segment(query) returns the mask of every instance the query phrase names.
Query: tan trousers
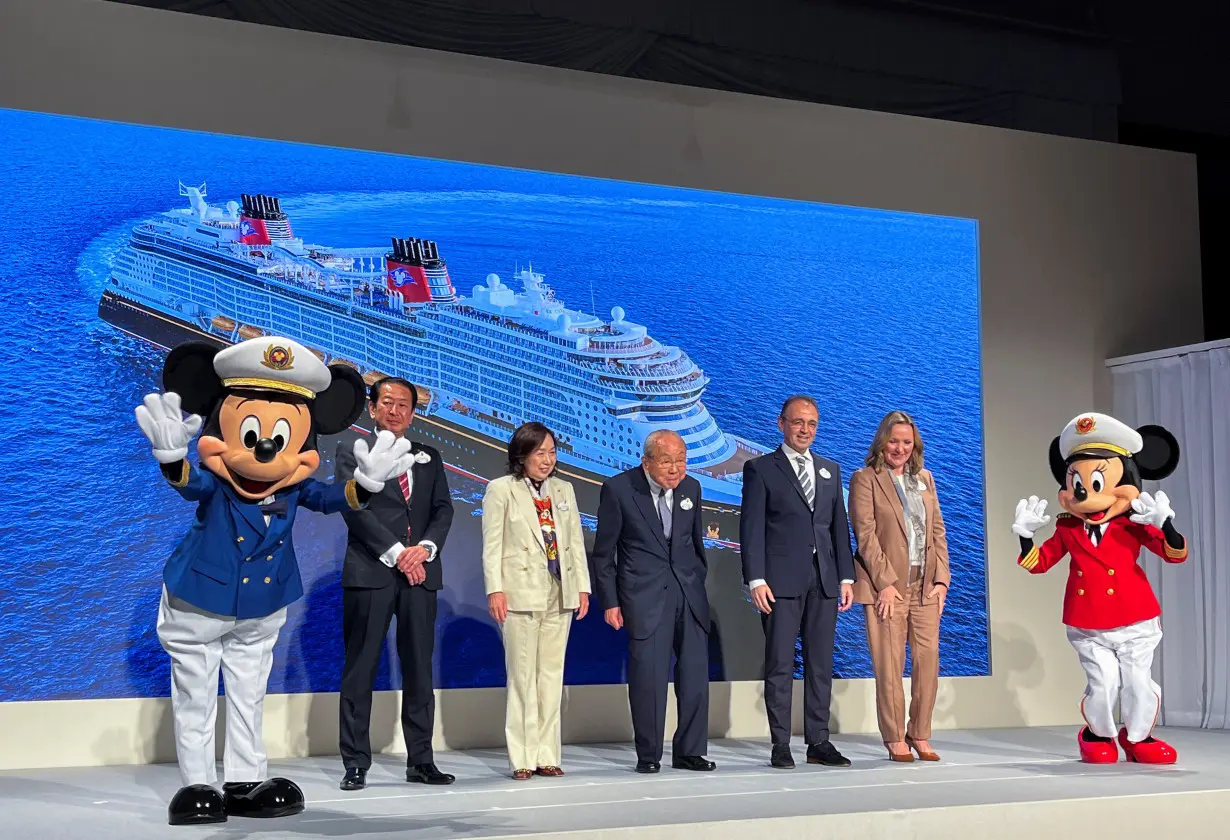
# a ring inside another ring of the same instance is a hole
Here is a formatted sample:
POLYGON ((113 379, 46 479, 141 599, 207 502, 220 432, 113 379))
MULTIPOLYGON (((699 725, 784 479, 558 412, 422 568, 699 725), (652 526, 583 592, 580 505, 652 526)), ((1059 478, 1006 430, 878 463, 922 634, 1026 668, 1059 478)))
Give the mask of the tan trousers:
POLYGON ((877 711, 880 731, 885 744, 902 742, 906 736, 916 740, 928 740, 931 735, 931 723, 937 696, 939 665, 938 643, 940 614, 938 601, 923 602, 922 582, 918 581, 901 593, 907 601, 896 605, 891 619, 882 621, 876 613, 874 604, 864 605, 866 629, 875 676, 877 711), (903 677, 907 638, 912 654, 911 695, 908 728, 906 722, 903 677))
POLYGON ((561 608, 561 591, 559 582, 552 578, 547 610, 538 612, 508 612, 502 630, 506 656, 507 686, 506 717, 506 741, 512 770, 561 765, 561 711, 564 659, 573 612, 561 608))

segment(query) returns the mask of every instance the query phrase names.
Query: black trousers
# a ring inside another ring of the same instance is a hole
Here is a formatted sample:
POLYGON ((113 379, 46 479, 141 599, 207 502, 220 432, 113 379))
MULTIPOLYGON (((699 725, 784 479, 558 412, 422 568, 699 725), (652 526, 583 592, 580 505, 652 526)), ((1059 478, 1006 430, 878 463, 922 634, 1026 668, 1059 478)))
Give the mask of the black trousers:
POLYGON ((345 768, 369 769, 371 764, 370 726, 373 686, 391 619, 397 617, 396 642, 402 675, 401 722, 410 766, 433 762, 432 741, 435 703, 432 667, 437 609, 437 593, 399 579, 394 585, 378 589, 344 589, 343 594, 343 627, 345 654, 340 696, 340 751, 345 768))
POLYGON ((628 691, 638 761, 660 762, 663 754, 667 693, 672 653, 676 659, 675 678, 678 724, 672 743, 673 756, 703 756, 707 751, 708 705, 709 682, 708 667, 708 641, 705 629, 694 617, 678 581, 671 575, 665 588, 659 595, 665 602, 661 620, 652 634, 644 639, 629 638, 628 691))
POLYGON ((838 611, 838 599, 825 597, 820 588, 814 569, 809 589, 800 597, 776 597, 770 614, 762 616, 766 644, 765 659, 764 695, 772 744, 788 744, 791 736, 791 712, 796 642, 802 634, 804 670, 804 737, 808 745, 828 741, 831 701, 834 641, 838 611))

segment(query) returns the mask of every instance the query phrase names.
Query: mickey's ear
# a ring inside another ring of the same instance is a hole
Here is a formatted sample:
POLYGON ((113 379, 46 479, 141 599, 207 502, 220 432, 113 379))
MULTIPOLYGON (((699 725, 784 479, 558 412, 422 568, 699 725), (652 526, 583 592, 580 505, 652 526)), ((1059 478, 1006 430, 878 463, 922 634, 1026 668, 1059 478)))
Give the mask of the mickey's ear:
POLYGON ((1053 476, 1058 484, 1062 487, 1066 486, 1067 474, 1067 463, 1061 454, 1060 445, 1060 439, 1057 435, 1051 442, 1048 453, 1049 466, 1053 476))
POLYGON ((223 393, 223 386, 213 367, 214 358, 220 348, 208 342, 190 341, 179 345, 170 351, 164 364, 162 377, 164 391, 177 393, 181 398, 181 406, 187 413, 208 416, 223 393))
POLYGON ((322 434, 329 435, 336 434, 346 429, 355 422, 363 411, 366 391, 366 386, 361 376, 352 368, 342 365, 330 365, 329 369, 332 376, 332 383, 325 391, 318 393, 315 401, 314 418, 317 431, 322 434))
POLYGON ((1179 446, 1176 438, 1166 429, 1157 425, 1146 425, 1137 429, 1143 440, 1143 449, 1133 457, 1140 470, 1141 477, 1147 480, 1160 480, 1172 474, 1179 463, 1179 446))

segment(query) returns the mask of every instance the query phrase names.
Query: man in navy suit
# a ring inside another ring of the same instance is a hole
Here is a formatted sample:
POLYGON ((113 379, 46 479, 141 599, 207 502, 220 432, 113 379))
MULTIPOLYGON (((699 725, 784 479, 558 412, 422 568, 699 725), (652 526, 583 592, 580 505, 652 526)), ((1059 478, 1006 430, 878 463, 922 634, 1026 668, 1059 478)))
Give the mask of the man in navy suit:
POLYGON ((762 618, 766 636, 764 697, 772 740, 771 764, 787 770, 795 766, 789 747, 795 644, 802 630, 804 675, 804 728, 808 763, 847 767, 850 763, 829 741, 829 726, 834 641, 838 611, 848 610, 853 602, 854 564, 839 464, 809 452, 818 427, 818 408, 813 398, 797 395, 786 399, 777 422, 785 440, 781 448, 744 464, 740 538, 744 578, 762 618))
POLYGON ((628 690, 637 754, 637 773, 659 773, 663 749, 667 691, 672 650, 676 658, 675 677, 678 723, 672 746, 673 768, 707 772, 717 766, 707 759, 709 609, 705 587, 706 570, 699 482, 686 475, 687 453, 683 439, 674 431, 658 430, 647 436, 641 465, 606 480, 601 491, 593 556, 595 588, 608 624, 616 629, 627 626, 629 642, 628 690))

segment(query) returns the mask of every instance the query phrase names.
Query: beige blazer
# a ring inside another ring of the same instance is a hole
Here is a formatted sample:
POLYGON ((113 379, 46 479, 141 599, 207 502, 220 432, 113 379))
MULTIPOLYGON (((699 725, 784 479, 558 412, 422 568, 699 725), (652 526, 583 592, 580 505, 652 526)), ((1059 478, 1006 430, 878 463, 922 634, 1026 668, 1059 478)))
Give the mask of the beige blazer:
MULTIPOLYGON (((864 604, 874 604, 880 590, 894 584, 904 597, 909 573, 909 554, 904 510, 888 469, 865 467, 853 473, 849 485, 849 513, 858 547, 854 591, 855 601, 864 604)), ((945 529, 932 474, 924 468, 917 477, 926 489, 921 493, 926 511, 927 536, 925 548, 923 590, 925 596, 936 582, 948 586, 950 579, 948 548, 945 529)))
MULTIPOLYGON (((531 491, 522 479, 507 475, 489 482, 482 505, 483 569, 487 595, 501 591, 506 595, 508 609, 516 611, 541 611, 547 608, 550 578, 543 537, 531 491)), ((574 489, 569 482, 552 476, 545 488, 552 501, 560 563, 563 609, 572 610, 579 608, 579 593, 590 593, 590 580, 580 516, 574 489)))

